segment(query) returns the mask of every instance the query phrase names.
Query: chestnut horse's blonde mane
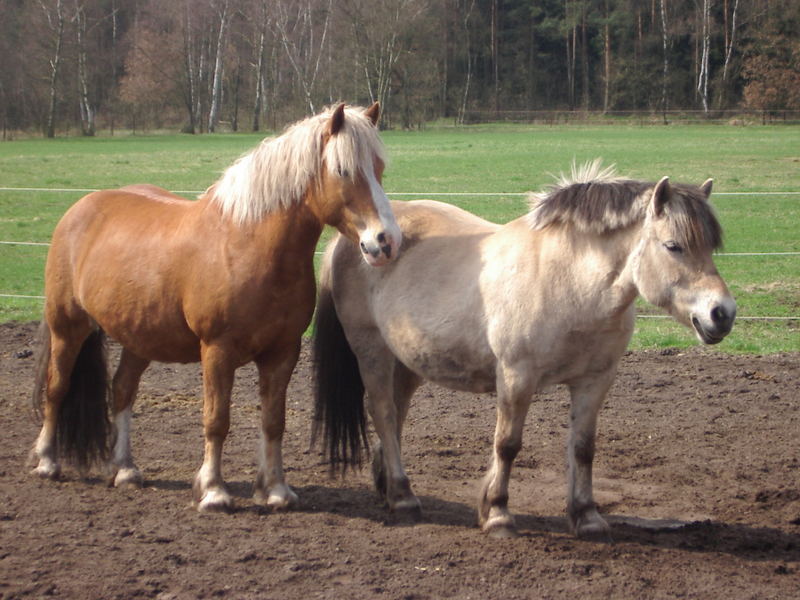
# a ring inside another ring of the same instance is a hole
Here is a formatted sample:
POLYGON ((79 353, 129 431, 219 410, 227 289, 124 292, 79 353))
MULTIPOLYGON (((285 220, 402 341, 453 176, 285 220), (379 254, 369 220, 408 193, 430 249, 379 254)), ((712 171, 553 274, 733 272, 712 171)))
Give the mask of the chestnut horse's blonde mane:
MULTIPOLYGON (((655 183, 618 177, 614 166, 603 167, 600 158, 580 165, 573 163, 570 175, 562 173, 556 178, 556 182, 543 191, 529 194, 530 211, 526 218, 532 229, 539 230, 556 223, 568 224, 583 232, 600 234, 624 228, 645 220, 655 183)), ((671 200, 665 207, 665 214, 671 221, 677 242, 690 247, 720 248, 722 241, 721 228, 703 193, 696 186, 671 184, 671 200)))
POLYGON ((207 192, 222 211, 223 215, 239 225, 256 222, 271 212, 287 209, 294 203, 299 201, 325 165, 329 172, 349 173, 354 179, 359 172, 372 173, 375 158, 385 162, 385 153, 376 128, 360 107, 346 107, 343 127, 325 143, 325 133, 333 111, 330 107, 319 114, 293 124, 279 137, 266 139, 253 150, 238 159, 207 192))

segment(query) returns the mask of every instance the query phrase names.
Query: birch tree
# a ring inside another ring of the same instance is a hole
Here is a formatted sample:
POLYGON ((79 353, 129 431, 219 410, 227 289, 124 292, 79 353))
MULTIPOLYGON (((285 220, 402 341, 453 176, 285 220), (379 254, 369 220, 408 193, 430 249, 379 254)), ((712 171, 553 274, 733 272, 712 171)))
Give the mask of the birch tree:
POLYGON ((721 89, 719 97, 720 106, 724 106, 726 102, 729 82, 728 77, 729 68, 736 38, 737 26, 737 12, 739 0, 734 0, 732 10, 730 16, 730 25, 728 25, 729 18, 728 15, 728 4, 729 0, 725 0, 724 7, 725 31, 725 50, 722 74, 722 78, 721 89))
POLYGON ((275 5, 277 15, 273 24, 281 41, 288 60, 302 89, 306 105, 311 114, 316 113, 314 98, 321 60, 325 52, 325 46, 331 14, 332 0, 322 3, 322 23, 317 23, 315 16, 315 0, 280 0, 275 5))
POLYGON ((224 51, 228 24, 230 17, 228 0, 223 0, 218 6, 219 27, 218 31, 216 47, 211 96, 211 104, 208 119, 208 132, 214 133, 219 119, 219 115, 222 90, 222 79, 224 51))
POLYGON ((266 45, 267 37, 271 24, 271 19, 268 0, 262 0, 259 4, 260 15, 259 24, 257 31, 258 40, 256 44, 256 60, 254 66, 255 76, 252 131, 259 131, 260 127, 261 117, 265 102, 265 87, 266 45))
POLYGON ((701 52, 697 85, 697 90, 700 96, 704 112, 708 113, 708 95, 710 42, 711 32, 711 0, 701 0, 701 41, 701 52))
POLYGON ((77 79, 79 96, 78 100, 81 122, 81 131, 84 136, 95 136, 95 121, 96 109, 89 97, 89 77, 87 65, 87 51, 86 47, 87 25, 87 17, 85 7, 81 0, 76 0, 74 19, 76 25, 75 29, 77 45, 77 79))
POLYGON ((40 0, 40 6, 46 18, 47 25, 53 37, 52 57, 49 62, 49 101, 47 113, 45 134, 49 138, 55 137, 55 127, 57 96, 57 89, 61 67, 65 21, 64 9, 62 0, 54 0, 54 2, 47 2, 40 0))
POLYGON ((466 69, 464 87, 458 112, 457 121, 459 124, 463 124, 468 102, 469 95, 472 78, 472 67, 474 60, 470 38, 470 29, 469 25, 471 16, 475 6, 475 0, 468 0, 465 6, 461 22, 463 26, 465 41, 466 69))
POLYGON ((668 108, 668 95, 667 95, 669 75, 669 42, 667 26, 666 0, 660 0, 660 13, 662 37, 663 64, 662 71, 661 107, 665 123, 667 119, 666 112, 668 108))

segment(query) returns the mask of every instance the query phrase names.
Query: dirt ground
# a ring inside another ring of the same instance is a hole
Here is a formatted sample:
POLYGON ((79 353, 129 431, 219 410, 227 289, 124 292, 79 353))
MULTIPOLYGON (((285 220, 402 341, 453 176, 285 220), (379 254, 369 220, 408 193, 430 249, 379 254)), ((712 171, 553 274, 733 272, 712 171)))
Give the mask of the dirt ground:
POLYGON ((564 515, 564 476, 567 399, 563 389, 541 395, 530 408, 523 449, 513 471, 510 502, 522 535, 512 540, 489 539, 475 526, 476 487, 488 463, 494 423, 494 397, 453 392, 426 385, 415 395, 403 450, 413 486, 424 506, 422 523, 393 522, 372 493, 368 470, 331 480, 317 450, 309 450, 312 375, 306 347, 290 386, 285 456, 288 480, 301 498, 299 510, 271 515, 253 504, 250 495, 255 469, 258 413, 254 369, 241 369, 236 381, 232 428, 225 451, 224 472, 238 505, 233 514, 200 514, 190 506, 191 480, 202 459, 201 400, 199 366, 153 365, 144 377, 134 419, 134 455, 147 480, 142 490, 120 490, 107 487, 99 471, 85 480, 67 468, 61 482, 43 481, 29 474, 26 458, 38 431, 28 401, 32 378, 35 324, 4 324, 0 334, 0 598, 272 598, 503 599, 526 598, 800 598, 800 353, 763 357, 730 356, 699 348, 684 352, 629 352, 600 418, 595 475, 596 498, 613 527, 613 543, 579 541, 567 533, 564 515))

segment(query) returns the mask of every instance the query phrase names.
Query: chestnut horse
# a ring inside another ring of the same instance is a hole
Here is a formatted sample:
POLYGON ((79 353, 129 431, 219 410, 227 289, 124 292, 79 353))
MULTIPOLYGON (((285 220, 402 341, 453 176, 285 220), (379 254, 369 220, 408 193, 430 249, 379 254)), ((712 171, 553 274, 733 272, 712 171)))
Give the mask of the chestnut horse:
POLYGON ((235 369, 253 360, 258 368, 262 432, 254 494, 257 500, 276 510, 294 505, 298 498, 285 482, 281 451, 285 420, 285 391, 299 354, 301 337, 311 320, 315 302, 314 252, 324 224, 332 225, 354 244, 369 265, 380 266, 396 258, 402 238, 381 184, 385 156, 376 125, 380 113, 377 103, 365 110, 340 106, 292 125, 278 138, 268 139, 233 164, 197 201, 187 201, 155 186, 140 185, 91 193, 72 206, 56 226, 46 264, 43 342, 33 403, 39 410, 44 397, 43 425, 33 451, 37 474, 51 479, 60 476, 59 458, 71 459, 84 471, 96 460, 108 460, 114 485, 142 485, 142 476, 132 458, 130 439, 132 407, 140 378, 150 362, 202 362, 203 388, 204 461, 194 480, 193 494, 199 510, 230 509, 233 502, 221 475, 222 448, 229 429, 230 397, 235 369), (105 364, 101 350, 104 332, 122 345, 122 355, 111 385, 111 424, 107 416, 105 364))
POLYGON ((363 397, 366 388, 369 409, 380 444, 373 457, 374 482, 391 510, 419 512, 420 503, 412 491, 401 460, 401 433, 413 392, 425 379, 456 390, 497 393, 498 405, 492 464, 481 488, 477 514, 484 530, 495 536, 514 535, 516 526, 508 509, 508 484, 512 464, 521 447, 524 421, 534 392, 555 384, 567 384, 571 395, 567 513, 572 531, 580 536, 607 536, 608 526, 593 501, 592 474, 597 416, 634 328, 634 301, 639 294, 694 330, 703 343, 716 344, 731 330, 737 306, 713 264, 712 253, 721 243, 721 229, 707 201, 712 180, 700 186, 672 185, 665 176, 658 184, 621 179, 595 162, 565 178, 551 189, 533 197, 532 212, 505 225, 494 225, 456 207, 427 200, 392 205, 404 236, 404 257, 386 269, 371 271, 359 267, 357 253, 340 238, 330 242, 321 273, 314 351, 318 384, 316 424, 324 427, 327 449, 333 463, 357 463, 365 439, 363 397))

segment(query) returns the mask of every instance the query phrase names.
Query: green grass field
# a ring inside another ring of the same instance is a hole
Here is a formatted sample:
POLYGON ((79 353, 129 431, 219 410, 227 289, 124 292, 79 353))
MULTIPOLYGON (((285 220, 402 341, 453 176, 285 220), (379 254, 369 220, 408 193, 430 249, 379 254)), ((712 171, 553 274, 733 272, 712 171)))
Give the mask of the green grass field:
MULTIPOLYGON (((580 162, 600 157, 629 177, 654 180, 668 174, 673 180, 699 184, 709 177, 715 178, 713 202, 726 232, 726 246, 716 262, 738 301, 740 317, 773 316, 799 319, 778 321, 740 319, 728 339, 715 348, 732 352, 764 353, 800 351, 800 256, 736 256, 731 253, 800 252, 800 194, 728 195, 735 192, 800 192, 800 128, 788 126, 729 127, 716 125, 559 127, 504 125, 430 129, 422 132, 385 132, 383 136, 390 158, 384 182, 388 194, 396 199, 431 197, 451 202, 496 222, 503 223, 526 212, 524 193, 550 183, 553 175, 569 169, 573 160, 580 162), (457 192, 457 196, 434 195, 457 192)), ((111 138, 34 139, 0 143, 0 187, 95 189, 145 182, 182 192, 188 197, 212 184, 225 167, 260 141, 261 136, 240 134, 205 136, 122 136, 111 138)), ((59 217, 83 193, 75 192, 30 192, 0 190, 0 241, 47 242, 59 217)), ((43 292, 43 265, 47 247, 0 244, 0 294, 41 296, 43 292)), ((693 335, 671 319, 638 319, 632 348, 684 347, 695 344, 693 335)), ((42 300, 0 297, 0 321, 39 319, 42 300)), ((640 303, 641 313, 656 315, 659 311, 640 303)))

